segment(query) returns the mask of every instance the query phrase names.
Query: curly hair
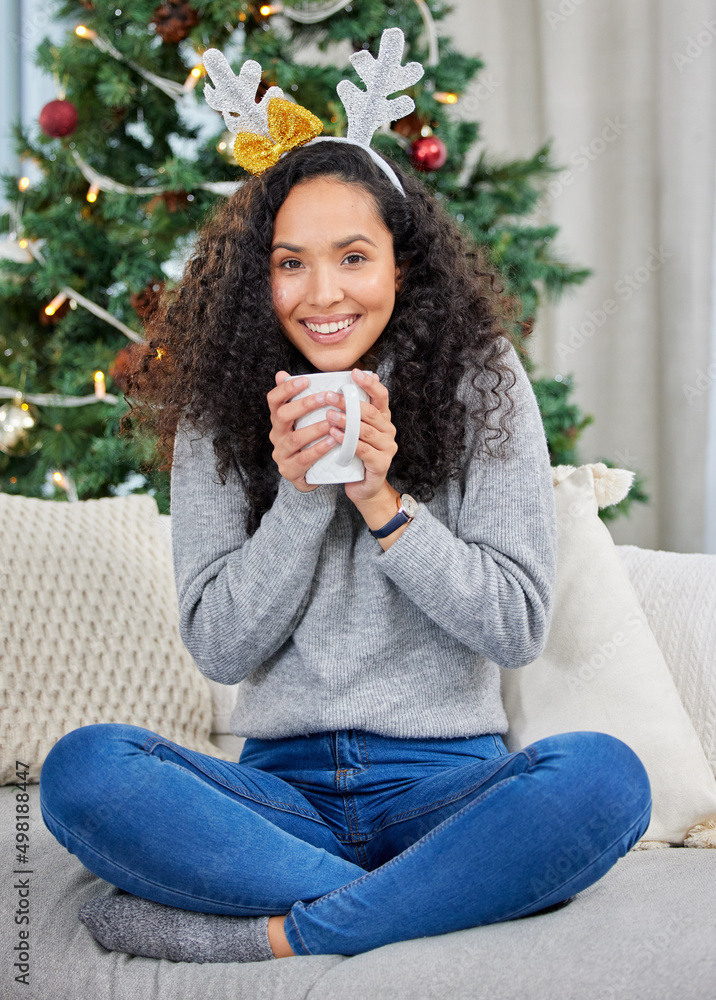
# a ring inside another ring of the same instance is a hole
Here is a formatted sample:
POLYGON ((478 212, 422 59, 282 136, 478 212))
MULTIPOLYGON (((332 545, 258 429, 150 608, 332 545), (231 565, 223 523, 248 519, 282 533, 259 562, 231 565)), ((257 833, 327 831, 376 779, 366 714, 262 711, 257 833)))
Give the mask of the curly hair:
POLYGON ((211 210, 198 235, 179 284, 164 291, 157 310, 145 321, 146 341, 132 347, 125 372, 128 410, 119 425, 122 434, 133 418, 156 436, 157 468, 170 471, 177 425, 182 417, 201 433, 212 432, 220 482, 225 484, 229 467, 237 470, 247 500, 246 531, 252 536, 275 499, 280 479, 269 440, 271 421, 266 397, 280 369, 293 373, 318 371, 286 337, 274 311, 270 282, 270 253, 275 217, 294 185, 320 176, 358 185, 373 196, 379 216, 392 235, 395 260, 404 275, 389 322, 369 353, 373 370, 385 358, 393 361, 386 380, 398 449, 391 466, 390 477, 419 500, 428 501, 448 478, 460 479, 468 422, 474 430, 478 458, 501 435, 509 441, 508 416, 514 406, 508 390, 515 384, 515 373, 502 359, 512 343, 509 327, 522 312, 519 298, 506 294, 497 272, 488 265, 485 250, 466 237, 424 184, 390 160, 408 197, 402 195, 368 154, 354 145, 340 142, 320 142, 292 150, 262 175, 249 178, 234 195, 211 210), (456 391, 467 368, 481 404, 468 414, 456 391), (490 426, 489 416, 500 409, 499 428, 490 426), (503 385, 509 408, 502 407, 503 385))

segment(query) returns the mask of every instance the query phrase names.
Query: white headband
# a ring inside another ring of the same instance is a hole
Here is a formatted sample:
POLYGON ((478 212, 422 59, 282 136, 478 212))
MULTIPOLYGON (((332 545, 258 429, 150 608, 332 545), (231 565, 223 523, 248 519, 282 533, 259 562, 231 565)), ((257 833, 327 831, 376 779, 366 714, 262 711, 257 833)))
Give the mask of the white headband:
POLYGON ((317 142, 324 141, 334 141, 352 144, 357 146, 367 152, 373 160, 387 176, 400 193, 405 197, 405 192, 395 172, 385 159, 370 147, 349 138, 341 137, 320 136, 313 139, 304 145, 311 145, 317 142))

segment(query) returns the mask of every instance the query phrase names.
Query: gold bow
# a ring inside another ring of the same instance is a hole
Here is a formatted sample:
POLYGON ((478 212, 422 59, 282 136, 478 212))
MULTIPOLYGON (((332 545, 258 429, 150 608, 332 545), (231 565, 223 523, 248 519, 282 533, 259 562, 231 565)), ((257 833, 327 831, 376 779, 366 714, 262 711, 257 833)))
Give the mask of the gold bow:
POLYGON ((281 98, 271 98, 268 105, 268 127, 272 140, 258 134, 246 132, 237 134, 233 149, 234 156, 239 165, 253 174, 260 174, 277 162, 281 154, 316 137, 323 129, 323 122, 309 111, 297 104, 281 98))

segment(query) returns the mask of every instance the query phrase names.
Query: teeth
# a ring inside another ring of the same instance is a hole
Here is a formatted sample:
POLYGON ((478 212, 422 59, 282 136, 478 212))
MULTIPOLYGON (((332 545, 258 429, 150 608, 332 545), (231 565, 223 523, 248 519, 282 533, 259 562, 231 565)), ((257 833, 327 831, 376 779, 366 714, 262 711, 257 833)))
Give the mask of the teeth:
POLYGON ((344 329, 351 325, 355 321, 356 317, 355 316, 347 320, 322 324, 314 324, 306 322, 306 326, 313 332, 324 334, 334 333, 344 329))

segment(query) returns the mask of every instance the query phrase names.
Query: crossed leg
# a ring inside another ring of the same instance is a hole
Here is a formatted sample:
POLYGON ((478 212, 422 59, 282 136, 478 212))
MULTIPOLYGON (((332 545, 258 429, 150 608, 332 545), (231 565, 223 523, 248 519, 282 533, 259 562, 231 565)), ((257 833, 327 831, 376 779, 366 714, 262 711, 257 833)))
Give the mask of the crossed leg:
MULTIPOLYGON (((455 799, 453 813, 411 816, 409 792, 395 798, 394 822, 388 822, 373 847, 388 860, 368 872, 354 863, 326 823, 301 792, 271 773, 197 754, 136 726, 86 726, 62 738, 47 758, 41 777, 41 813, 52 834, 93 872, 130 893, 185 910, 238 915, 269 915, 269 939, 274 955, 355 954, 389 943, 518 917, 566 899, 597 880, 636 842, 648 825, 651 804, 648 777, 638 757, 622 742, 600 733, 578 732, 549 737, 506 757, 474 795, 455 799)), ((458 783, 471 769, 452 768, 458 783)))

